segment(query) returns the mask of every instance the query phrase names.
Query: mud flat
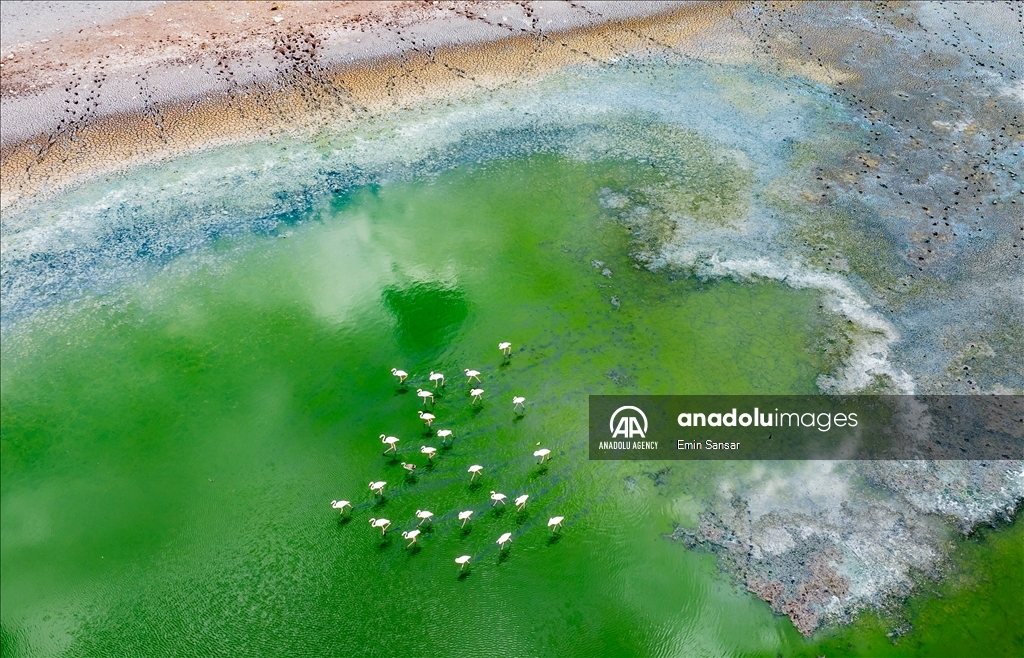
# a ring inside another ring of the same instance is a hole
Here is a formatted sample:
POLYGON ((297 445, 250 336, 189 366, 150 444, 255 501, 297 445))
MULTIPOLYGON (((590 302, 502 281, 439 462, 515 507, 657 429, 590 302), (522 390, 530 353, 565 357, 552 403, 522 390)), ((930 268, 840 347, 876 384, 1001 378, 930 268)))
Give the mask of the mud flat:
POLYGON ((6 207, 22 198, 106 171, 240 140, 267 139, 285 132, 314 131, 434 99, 454 98, 541 76, 569 64, 600 61, 634 51, 714 42, 707 30, 728 15, 729 5, 712 8, 691 3, 654 2, 629 5, 598 3, 499 3, 482 6, 471 3, 227 3, 172 3, 53 41, 3 44, 2 165, 0 172, 6 207))

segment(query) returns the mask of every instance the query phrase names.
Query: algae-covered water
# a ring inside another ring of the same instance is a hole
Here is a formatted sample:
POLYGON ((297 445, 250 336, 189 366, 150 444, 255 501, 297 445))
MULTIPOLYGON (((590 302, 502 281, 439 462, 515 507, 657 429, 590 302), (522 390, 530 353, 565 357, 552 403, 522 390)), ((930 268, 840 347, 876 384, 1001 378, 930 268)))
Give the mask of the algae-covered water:
POLYGON ((893 646, 886 623, 873 616, 805 642, 788 622, 718 571, 714 556, 696 553, 665 537, 714 481, 714 463, 588 463, 585 432, 588 393, 816 393, 815 378, 832 367, 815 347, 832 319, 820 313, 816 293, 772 283, 697 282, 635 268, 630 226, 611 216, 600 202, 603 193, 644 177, 638 165, 583 163, 550 155, 456 167, 436 177, 364 187, 312 201, 295 223, 282 222, 271 235, 224 238, 114 296, 98 296, 31 320, 36 326, 5 341, 2 380, 2 510, 0 518, 3 655, 818 655, 1006 655, 1022 644, 1010 618, 1022 590, 1020 525, 987 536, 984 551, 965 541, 962 578, 912 602, 907 613, 915 629, 893 646), (428 466, 418 447, 440 444, 424 432, 415 391, 432 369, 447 374, 434 428, 452 428, 455 442, 428 466), (531 495, 524 512, 490 507, 490 490, 531 495), (401 538, 420 508, 436 516, 412 550, 401 538), (463 368, 482 371, 483 405, 470 406, 463 368), (401 438, 396 458, 381 456, 380 432, 401 438), (340 497, 355 502, 349 517, 341 520, 328 503, 340 497), (375 503, 366 485, 377 478, 389 482, 384 499, 375 503), (412 372, 410 390, 397 388, 392 366, 412 372), (542 468, 531 455, 538 443, 552 450, 552 460, 542 468), (368 525, 371 516, 393 522, 386 540, 368 525), (566 517, 563 533, 554 538, 545 525, 554 514, 566 517), (515 353, 504 364, 496 344, 511 340, 515 353), (475 519, 462 531, 455 514, 473 508, 475 519), (512 395, 528 398, 524 416, 513 414, 512 395), (494 539, 511 531, 512 548, 501 554, 494 539), (471 567, 461 578, 454 557, 472 555, 471 567), (484 464, 483 477, 471 485, 466 468, 484 464), (418 464, 415 477, 406 477, 401 461, 418 464))

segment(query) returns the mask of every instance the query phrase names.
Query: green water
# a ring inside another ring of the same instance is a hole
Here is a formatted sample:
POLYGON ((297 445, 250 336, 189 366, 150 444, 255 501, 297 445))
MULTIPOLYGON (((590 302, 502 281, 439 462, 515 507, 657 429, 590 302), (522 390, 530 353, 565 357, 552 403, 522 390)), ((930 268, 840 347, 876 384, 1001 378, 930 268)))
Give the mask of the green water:
MULTIPOLYGON (((829 650, 828 655, 862 652, 901 655, 945 646, 944 610, 962 610, 981 597, 998 607, 1019 593, 985 574, 1020 563, 1021 526, 999 535, 973 564, 975 578, 910 610, 925 630, 893 648, 883 622, 869 618, 806 643, 788 623, 719 574, 713 556, 694 553, 663 537, 713 482, 714 465, 587 462, 586 395, 594 393, 813 393, 815 377, 829 367, 810 349, 825 325, 813 293, 774 285, 679 281, 633 268, 628 228, 606 217, 598 202, 600 189, 635 184, 643 175, 623 165, 589 165, 538 157, 451 172, 429 181, 386 185, 323 201, 309 211, 310 222, 280 228, 281 237, 226 240, 116 297, 95 300, 7 339, 2 376, 2 655, 774 655, 829 650), (448 385, 437 401, 435 428, 453 428, 456 440, 429 468, 418 446, 440 444, 423 434, 415 392, 431 369, 448 374, 448 385), (426 508, 437 517, 412 551, 398 533, 415 525, 414 511, 426 508), (490 509, 489 490, 531 495, 525 512, 490 509), (471 408, 461 370, 480 369, 485 403, 471 408), (401 437, 399 458, 382 457, 381 432, 401 437), (412 392, 397 390, 391 367, 413 372, 412 392), (355 501, 346 523, 328 505, 335 497, 355 501), (385 541, 366 522, 375 515, 394 522, 385 541), (567 517, 561 537, 553 541, 545 521, 555 514, 567 517), (365 483, 388 480, 385 500, 374 504, 365 483), (542 469, 531 455, 538 442, 552 450, 553 460, 542 469), (526 395, 529 407, 520 420, 512 414, 512 395, 526 395), (494 540, 505 531, 514 533, 511 550, 501 555, 494 540), (478 485, 470 485, 466 468, 475 462, 486 466, 478 485), (673 487, 645 475, 671 465, 673 487), (473 555, 469 574, 459 577, 454 557, 473 555), (464 508, 478 511, 464 532, 455 517, 464 508), (505 366, 496 347, 511 340, 516 352, 505 366), (405 478, 400 460, 419 464, 415 478, 405 478), (592 260, 613 271, 606 278, 592 260)), ((1004 654, 1021 643, 1012 639, 983 645, 1004 654)), ((982 630, 993 622, 987 616, 966 626, 982 630)))

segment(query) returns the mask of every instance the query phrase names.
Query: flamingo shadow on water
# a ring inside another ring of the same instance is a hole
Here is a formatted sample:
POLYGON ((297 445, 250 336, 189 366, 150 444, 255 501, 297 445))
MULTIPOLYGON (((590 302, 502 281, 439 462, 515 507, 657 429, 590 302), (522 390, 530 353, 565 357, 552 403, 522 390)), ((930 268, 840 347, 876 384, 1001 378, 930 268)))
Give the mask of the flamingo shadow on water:
POLYGON ((511 553, 510 549, 504 548, 499 550, 497 561, 498 564, 504 563, 509 557, 511 553))
POLYGON ((547 542, 549 546, 553 545, 559 542, 562 537, 561 533, 553 533, 548 537, 547 542))
POLYGON ((352 521, 352 517, 347 515, 343 516, 338 519, 338 525, 340 526, 344 526, 351 522, 352 521))
POLYGON ((544 476, 548 474, 549 468, 547 463, 545 463, 540 465, 536 468, 530 471, 526 478, 529 480, 533 480, 544 476))
POLYGON ((385 550, 391 546, 393 539, 391 535, 384 535, 381 539, 378 545, 378 549, 382 551, 385 550))
POLYGON ((372 510, 379 510, 384 508, 387 503, 387 499, 382 496, 376 500, 372 506, 372 510))
POLYGON ((422 551, 422 547, 418 544, 414 544, 407 549, 407 553, 411 556, 417 555, 418 553, 422 551))
POLYGON ((471 573, 471 571, 467 569, 468 570, 460 571, 457 577, 457 580, 462 581, 470 577, 471 573))
POLYGON ((506 514, 507 508, 503 506, 499 507, 494 507, 492 511, 494 516, 500 518, 506 514))

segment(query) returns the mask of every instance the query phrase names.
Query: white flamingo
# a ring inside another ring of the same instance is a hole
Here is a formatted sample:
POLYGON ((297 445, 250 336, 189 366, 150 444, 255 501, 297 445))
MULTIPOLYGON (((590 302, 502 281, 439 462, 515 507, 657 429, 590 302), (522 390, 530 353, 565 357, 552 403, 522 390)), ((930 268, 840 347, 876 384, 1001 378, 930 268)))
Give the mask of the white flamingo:
POLYGON ((416 465, 410 463, 402 462, 401 464, 404 469, 411 473, 416 469, 416 465))
POLYGON ((460 571, 462 571, 469 562, 472 556, 466 555, 456 557, 455 562, 460 565, 460 571))
POLYGON ((538 463, 542 463, 549 457, 551 450, 544 448, 534 451, 533 455, 536 457, 540 457, 540 462, 538 463))
POLYGON ((474 379, 480 382, 479 374, 480 376, 481 372, 476 370, 470 369, 465 369, 464 372, 467 377, 467 383, 469 383, 474 379))
POLYGON ((421 453, 427 455, 428 461, 432 461, 432 460, 436 453, 436 449, 432 447, 426 446, 421 446, 421 453))
POLYGON ((514 407, 514 411, 522 406, 523 411, 525 411, 525 397, 519 396, 514 396, 513 399, 514 407))
POLYGON ((417 395, 422 398, 424 406, 429 398, 431 404, 434 404, 434 397, 432 392, 417 388, 417 395))
POLYGON ((344 500, 335 500, 331 502, 332 508, 339 510, 340 514, 344 514, 346 508, 352 508, 350 501, 344 500))
POLYGON ((448 429, 438 430, 436 435, 442 439, 442 443, 444 446, 446 438, 452 437, 452 431, 448 429))
POLYGON ((428 413, 421 410, 418 413, 421 420, 423 420, 427 427, 430 427, 435 418, 435 414, 428 413))
POLYGON ((524 509, 529 496, 528 494, 524 494, 519 496, 513 501, 516 506, 518 511, 522 511, 524 509))
POLYGON ((444 384, 445 376, 441 373, 436 373, 431 371, 429 375, 429 380, 435 383, 435 390, 439 383, 443 388, 444 384))
POLYGON ((369 487, 372 492, 379 496, 383 496, 383 492, 384 488, 387 483, 384 481, 374 481, 369 483, 369 487))
POLYGON ((424 523, 432 523, 433 513, 429 511, 425 510, 417 510, 416 515, 420 520, 418 526, 422 525, 424 523))
POLYGON ((387 436, 381 433, 380 438, 383 444, 387 444, 389 447, 384 451, 384 455, 393 450, 397 453, 396 443, 400 440, 396 437, 392 436, 387 436))
POLYGON ((484 393, 484 389, 480 388, 475 388, 470 391, 472 398, 472 403, 479 402, 483 393, 484 393))
POLYGON ((501 342, 498 346, 504 355, 507 356, 511 354, 512 344, 509 342, 501 342))
POLYGON ((480 473, 484 468, 480 465, 471 465, 468 470, 469 473, 471 473, 471 481, 475 480, 476 475, 480 473))
POLYGON ((506 498, 505 494, 499 493, 492 490, 490 493, 490 497, 492 500, 492 508, 500 502, 504 507, 506 498))
POLYGON ((409 540, 409 544, 405 547, 407 548, 411 547, 416 542, 417 538, 421 530, 415 529, 410 531, 404 531, 401 533, 403 538, 409 540))
POLYGON ((547 525, 552 528, 552 532, 553 532, 561 528, 564 517, 562 516, 556 516, 550 518, 547 525))
POLYGON ((392 368, 391 371, 393 375, 399 378, 399 382, 400 384, 404 383, 404 380, 408 377, 408 373, 402 370, 396 368, 392 368))
POLYGON ((458 518, 462 521, 461 527, 464 528, 466 523, 470 520, 473 514, 473 510, 466 510, 468 511, 463 511, 458 514, 458 518))
POLYGON ((374 528, 380 528, 382 531, 382 536, 384 536, 387 530, 391 523, 390 520, 383 518, 380 519, 373 518, 369 519, 370 525, 374 528))
POLYGON ((512 539, 512 533, 506 532, 501 535, 496 541, 497 544, 499 544, 501 550, 505 549, 505 543, 511 543, 512 539))

